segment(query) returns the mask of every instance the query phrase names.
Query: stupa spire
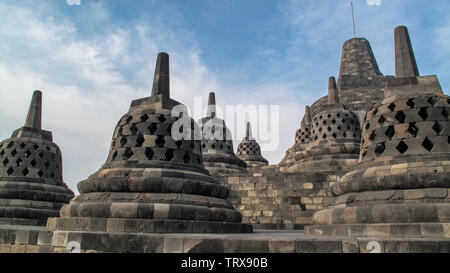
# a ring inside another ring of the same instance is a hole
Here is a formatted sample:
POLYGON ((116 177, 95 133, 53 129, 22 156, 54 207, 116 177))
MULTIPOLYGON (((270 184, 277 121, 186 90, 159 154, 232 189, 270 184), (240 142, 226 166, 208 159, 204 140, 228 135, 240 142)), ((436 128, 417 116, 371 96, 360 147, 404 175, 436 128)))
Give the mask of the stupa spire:
POLYGON ((210 117, 215 117, 216 115, 216 105, 215 94, 214 92, 210 92, 209 94, 208 105, 207 116, 210 117))
POLYGON ((41 130, 42 105, 42 92, 40 91, 34 91, 32 99, 30 105, 27 117, 25 124, 26 127, 28 127, 41 130))
POLYGON ((339 103, 339 98, 337 88, 336 81, 335 77, 331 77, 329 78, 328 93, 328 104, 335 105, 333 104, 339 103))
POLYGON ((158 54, 156 66, 155 71, 153 86, 152 92, 152 96, 159 95, 163 95, 169 97, 170 97, 170 86, 169 63, 169 55, 163 52, 158 54))
POLYGON ((246 137, 245 139, 248 140, 252 139, 251 124, 250 122, 247 122, 246 137))
POLYGON ((416 62, 415 56, 413 50, 408 30, 405 26, 400 26, 395 29, 394 33, 395 39, 395 48, 396 70, 396 77, 399 78, 411 77, 415 77, 419 76, 418 68, 416 62))
POLYGON ((310 108, 307 104, 307 106, 305 106, 305 121, 307 124, 311 123, 312 119, 311 118, 310 108))

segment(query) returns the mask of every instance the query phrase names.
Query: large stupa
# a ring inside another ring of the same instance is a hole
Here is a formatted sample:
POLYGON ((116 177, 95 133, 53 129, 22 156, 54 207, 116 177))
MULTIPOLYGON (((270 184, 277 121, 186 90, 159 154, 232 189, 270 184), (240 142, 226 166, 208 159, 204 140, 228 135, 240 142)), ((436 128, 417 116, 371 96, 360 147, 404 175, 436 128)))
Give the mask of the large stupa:
POLYGON ((169 57, 167 53, 159 53, 157 61, 152 93, 150 97, 133 101, 129 111, 120 119, 114 132, 110 152, 105 164, 87 179, 78 184, 80 195, 73 199, 70 204, 62 208, 60 218, 50 219, 48 225, 50 229, 58 231, 154 233, 243 233, 253 231, 250 225, 241 224, 242 216, 226 199, 229 190, 220 184, 204 169, 201 147, 200 133, 197 124, 186 113, 182 104, 170 98, 169 57))
POLYGON ((445 238, 448 234, 448 226, 450 222, 450 124, 449 120, 450 108, 450 98, 444 94, 436 76, 419 76, 418 70, 407 28, 402 26, 395 28, 396 77, 387 81, 384 100, 378 103, 367 113, 363 125, 363 134, 359 163, 354 170, 343 176, 339 182, 331 186, 331 191, 334 196, 328 203, 326 208, 313 216, 316 225, 305 228, 307 234, 381 238, 445 238))

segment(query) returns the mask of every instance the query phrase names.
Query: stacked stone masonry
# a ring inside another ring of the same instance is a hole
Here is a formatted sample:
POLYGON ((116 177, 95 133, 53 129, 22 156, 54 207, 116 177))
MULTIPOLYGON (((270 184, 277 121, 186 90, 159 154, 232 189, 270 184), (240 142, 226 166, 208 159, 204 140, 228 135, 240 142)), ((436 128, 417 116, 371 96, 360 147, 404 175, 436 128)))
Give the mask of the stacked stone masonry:
POLYGON ((242 174, 225 177, 220 179, 220 182, 230 190, 230 194, 228 198, 235 208, 241 212, 243 216, 243 222, 251 224, 258 229, 303 229, 305 225, 312 224, 312 215, 317 211, 323 208, 324 203, 331 197, 329 186, 336 182, 338 177, 334 175, 330 175, 311 172, 294 175, 285 174, 277 172, 272 168, 261 170, 253 170, 248 174, 242 174))

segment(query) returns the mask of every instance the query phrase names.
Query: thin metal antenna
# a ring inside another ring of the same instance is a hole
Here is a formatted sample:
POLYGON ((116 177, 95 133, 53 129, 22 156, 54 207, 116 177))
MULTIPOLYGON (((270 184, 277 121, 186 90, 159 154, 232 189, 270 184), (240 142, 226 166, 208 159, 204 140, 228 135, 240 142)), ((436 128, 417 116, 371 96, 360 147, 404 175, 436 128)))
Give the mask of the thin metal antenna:
POLYGON ((354 38, 356 38, 356 33, 355 22, 354 11, 353 2, 351 2, 352 14, 353 27, 354 33, 354 38))

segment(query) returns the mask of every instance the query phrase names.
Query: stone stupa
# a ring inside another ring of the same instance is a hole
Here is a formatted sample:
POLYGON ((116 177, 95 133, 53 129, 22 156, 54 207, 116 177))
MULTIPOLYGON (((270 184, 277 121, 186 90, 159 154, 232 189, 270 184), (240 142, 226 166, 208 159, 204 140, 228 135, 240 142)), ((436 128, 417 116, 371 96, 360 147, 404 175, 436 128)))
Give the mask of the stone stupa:
POLYGON ((238 158, 234 152, 232 137, 230 130, 226 126, 225 121, 216 117, 216 106, 215 93, 211 92, 209 95, 207 116, 199 120, 199 126, 202 133, 202 154, 205 168, 213 175, 220 175, 236 173, 245 173, 247 166, 245 162, 238 158))
POLYGON ((60 218, 49 219, 48 226, 53 231, 67 231, 133 233, 244 233, 252 231, 252 227, 241 223, 242 215, 227 202, 228 189, 217 182, 203 166, 200 133, 197 125, 183 110, 180 115, 179 109, 186 109, 182 104, 170 98, 169 57, 167 53, 159 53, 157 60, 152 93, 150 97, 133 101, 129 111, 120 119, 114 132, 110 152, 105 164, 87 179, 77 184, 80 194, 60 210, 60 218), (179 138, 179 133, 183 134, 183 139, 179 138))
POLYGON ((337 183, 331 186, 333 197, 325 209, 314 215, 315 226, 306 227, 306 234, 363 237, 406 238, 448 238, 450 221, 450 98, 444 94, 436 76, 419 76, 417 67, 408 32, 405 26, 395 28, 396 77, 387 82, 384 100, 376 105, 367 113, 363 127, 363 137, 359 162, 355 170, 348 173, 337 183))
POLYGON ((307 149, 310 141, 312 124, 311 115, 309 106, 305 106, 305 113, 303 119, 301 123, 301 127, 296 131, 294 145, 288 150, 286 152, 285 156, 280 163, 281 170, 287 170, 285 169, 295 163, 296 159, 295 160, 295 155, 299 152, 301 152, 307 149))
POLYGON ((266 166, 268 165, 268 161, 262 156, 260 146, 252 136, 251 129, 251 122, 247 122, 246 135, 242 142, 238 145, 237 152, 237 156, 246 163, 248 168, 266 166))
POLYGON ((25 126, 14 131, 11 137, 0 142, 0 224, 36 226, 45 226, 48 217, 58 217, 60 208, 71 200, 74 194, 63 181, 62 166, 62 155, 60 149, 53 141, 52 132, 41 130, 42 95, 41 91, 35 91, 30 106, 25 126))
POLYGON ((311 126, 309 140, 307 146, 291 155, 289 160, 296 162, 284 170, 292 173, 310 170, 333 171, 344 171, 357 164, 359 152, 361 133, 358 118, 354 113, 350 111, 340 102, 335 79, 334 77, 329 77, 328 104, 322 106, 322 110, 315 115, 311 122, 311 126))

